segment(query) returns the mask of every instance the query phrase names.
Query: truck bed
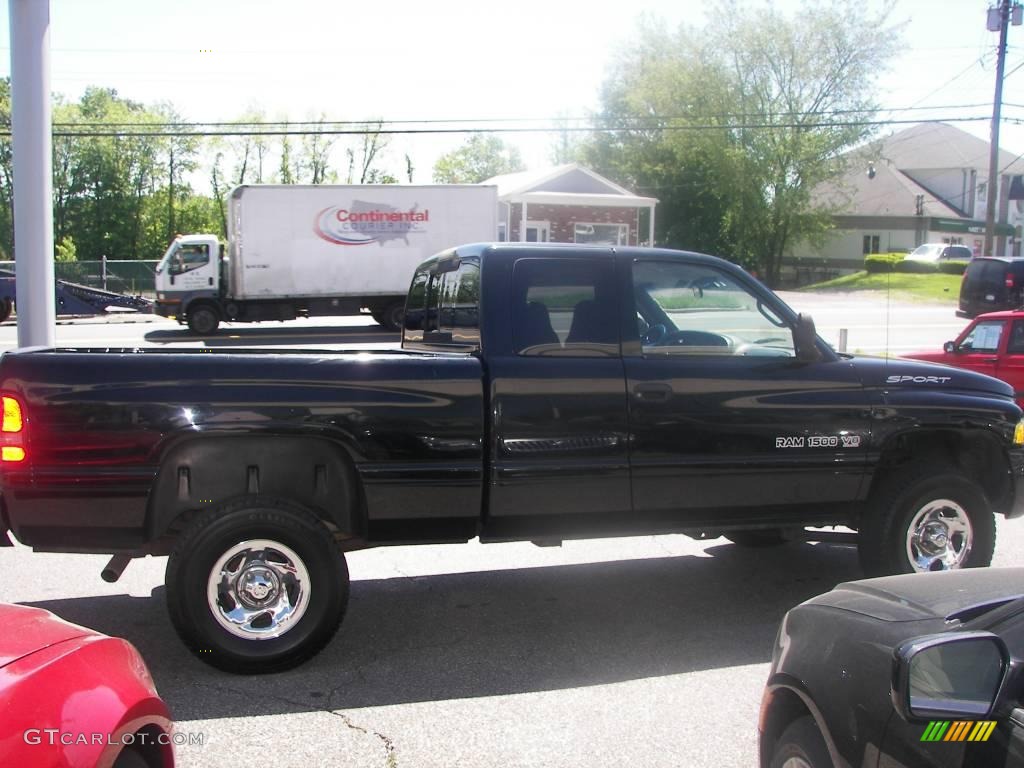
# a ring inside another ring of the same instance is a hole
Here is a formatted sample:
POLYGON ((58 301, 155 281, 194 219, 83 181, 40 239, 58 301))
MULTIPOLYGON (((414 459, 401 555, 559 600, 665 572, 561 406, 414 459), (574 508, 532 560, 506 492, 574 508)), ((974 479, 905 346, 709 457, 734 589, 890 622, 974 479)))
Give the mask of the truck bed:
POLYGON ((484 414, 481 364, 473 355, 391 351, 350 353, 329 351, 110 349, 34 349, 7 353, 0 363, 0 388, 20 398, 25 408, 26 460, 5 472, 6 523, 21 541, 37 548, 90 552, 151 551, 169 523, 187 509, 201 509, 205 500, 261 492, 301 499, 331 514, 365 520, 355 536, 387 538, 408 521, 432 520, 437 531, 456 530, 455 540, 472 536, 480 518, 484 459, 484 414), (352 501, 356 512, 343 508, 352 501))

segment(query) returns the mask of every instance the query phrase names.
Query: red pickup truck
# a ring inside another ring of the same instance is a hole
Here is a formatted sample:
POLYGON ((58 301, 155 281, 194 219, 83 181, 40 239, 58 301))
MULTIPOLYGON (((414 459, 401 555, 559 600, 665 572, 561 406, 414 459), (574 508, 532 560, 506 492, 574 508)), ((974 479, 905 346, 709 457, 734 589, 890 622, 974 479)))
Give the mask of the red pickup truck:
POLYGON ((1014 310, 989 313, 978 316, 964 330, 955 341, 946 342, 941 352, 918 352, 901 356, 906 358, 938 363, 975 371, 995 377, 1011 385, 1018 404, 1024 407, 1024 310, 1014 310))

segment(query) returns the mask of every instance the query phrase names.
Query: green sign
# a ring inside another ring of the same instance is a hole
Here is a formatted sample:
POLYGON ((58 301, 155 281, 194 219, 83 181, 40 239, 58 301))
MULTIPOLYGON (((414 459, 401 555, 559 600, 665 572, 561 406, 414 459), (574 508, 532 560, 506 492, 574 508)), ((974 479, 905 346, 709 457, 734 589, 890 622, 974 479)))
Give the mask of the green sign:
MULTIPOLYGON (((931 217, 927 228, 931 231, 974 234, 984 236, 985 232, 985 222, 973 220, 940 218, 931 217)), ((1014 228, 1006 224, 996 223, 995 228, 995 236, 1014 236, 1014 228)))

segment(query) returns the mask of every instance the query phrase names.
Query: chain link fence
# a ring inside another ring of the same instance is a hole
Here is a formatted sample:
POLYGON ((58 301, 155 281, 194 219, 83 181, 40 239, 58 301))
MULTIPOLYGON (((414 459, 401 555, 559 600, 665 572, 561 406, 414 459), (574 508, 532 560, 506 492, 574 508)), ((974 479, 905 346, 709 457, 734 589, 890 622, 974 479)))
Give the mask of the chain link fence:
MULTIPOLYGON (((56 279, 128 295, 142 295, 151 298, 155 297, 155 269, 159 260, 116 260, 104 258, 100 260, 93 260, 69 262, 56 262, 54 266, 56 279)), ((0 261, 0 269, 16 273, 15 261, 0 261)))

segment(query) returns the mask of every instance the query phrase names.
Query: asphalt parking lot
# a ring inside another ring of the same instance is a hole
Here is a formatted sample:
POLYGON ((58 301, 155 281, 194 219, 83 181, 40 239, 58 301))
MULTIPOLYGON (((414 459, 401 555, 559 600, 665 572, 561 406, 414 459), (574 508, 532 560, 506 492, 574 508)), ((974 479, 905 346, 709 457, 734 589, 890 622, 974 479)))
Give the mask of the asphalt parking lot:
MULTIPOLYGON (((181 766, 267 765, 308 768, 315 766, 470 766, 743 766, 755 765, 758 706, 779 619, 788 608, 859 574, 854 548, 844 545, 795 543, 775 549, 741 549, 721 539, 701 542, 675 536, 569 542, 559 549, 522 544, 397 547, 349 554, 353 582, 348 614, 337 637, 322 654, 296 671, 241 678, 212 670, 191 656, 178 641, 164 610, 163 558, 133 561, 118 584, 106 584, 98 577, 106 557, 34 553, 21 546, 0 550, 0 600, 42 606, 69 620, 129 639, 141 650, 182 732, 202 735, 203 744, 178 748, 181 766)), ((933 308, 913 336, 911 320, 881 330, 874 324, 857 346, 869 347, 882 337, 916 349, 953 336, 966 322, 933 308)), ((134 331, 98 322, 82 343, 103 344, 113 334, 160 344, 179 329, 140 322, 134 331)), ((1000 521, 995 566, 1024 566, 1024 521, 1000 521)), ((856 313, 821 302, 820 309, 833 311, 820 326, 826 339, 835 322, 849 322, 856 313)), ((394 343, 390 335, 356 322, 349 336, 394 343)), ((253 344, 254 333, 272 334, 277 325, 245 329, 239 336, 253 344)), ((920 307, 896 308, 900 318, 925 317, 920 307)), ((0 349, 11 344, 9 327, 0 328, 0 349)), ((872 322, 866 310, 854 317, 861 326, 872 322)))

